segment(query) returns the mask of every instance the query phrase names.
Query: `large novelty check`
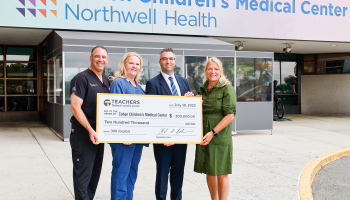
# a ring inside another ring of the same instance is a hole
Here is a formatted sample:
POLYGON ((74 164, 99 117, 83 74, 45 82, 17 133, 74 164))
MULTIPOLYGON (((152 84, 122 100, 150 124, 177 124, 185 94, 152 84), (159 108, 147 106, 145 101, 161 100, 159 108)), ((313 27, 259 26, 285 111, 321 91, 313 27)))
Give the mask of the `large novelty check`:
POLYGON ((100 143, 198 143, 202 142, 202 102, 201 97, 165 96, 159 95, 103 94, 98 93, 97 96, 97 125, 96 130, 98 137, 100 143))

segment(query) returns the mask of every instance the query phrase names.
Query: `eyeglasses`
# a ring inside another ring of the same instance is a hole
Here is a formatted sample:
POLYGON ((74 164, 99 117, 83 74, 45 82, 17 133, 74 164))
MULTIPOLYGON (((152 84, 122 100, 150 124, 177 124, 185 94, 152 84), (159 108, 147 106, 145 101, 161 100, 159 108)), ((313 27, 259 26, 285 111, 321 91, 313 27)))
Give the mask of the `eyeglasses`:
POLYGON ((173 57, 168 57, 170 58, 164 57, 159 60, 165 61, 169 60, 170 61, 174 61, 176 59, 173 57))

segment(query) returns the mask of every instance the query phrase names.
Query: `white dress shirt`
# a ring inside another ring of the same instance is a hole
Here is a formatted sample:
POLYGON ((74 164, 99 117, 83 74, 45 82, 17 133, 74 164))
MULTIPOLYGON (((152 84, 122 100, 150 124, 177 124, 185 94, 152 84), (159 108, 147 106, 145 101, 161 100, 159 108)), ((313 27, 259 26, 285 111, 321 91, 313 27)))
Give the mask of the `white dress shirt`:
POLYGON ((165 80, 168 85, 169 88, 172 94, 171 83, 169 79, 169 77, 171 77, 173 78, 173 81, 177 90, 178 96, 181 96, 181 91, 178 84, 176 79, 174 75, 174 73, 170 76, 169 75, 162 72, 161 73, 163 76, 165 80))

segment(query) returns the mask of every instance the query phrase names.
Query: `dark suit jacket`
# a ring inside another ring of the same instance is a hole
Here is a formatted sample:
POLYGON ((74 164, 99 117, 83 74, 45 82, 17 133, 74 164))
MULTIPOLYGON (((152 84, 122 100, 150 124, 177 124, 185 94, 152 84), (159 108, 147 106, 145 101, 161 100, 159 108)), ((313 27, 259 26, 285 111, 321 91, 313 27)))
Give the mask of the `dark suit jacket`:
MULTIPOLYGON (((172 91, 171 91, 162 74, 160 72, 160 74, 150 80, 146 83, 146 94, 159 95, 172 95, 172 91)), ((181 96, 184 96, 184 94, 190 91, 191 91, 188 81, 184 78, 180 76, 176 75, 175 76, 175 77, 181 91, 181 96)))
MULTIPOLYGON (((154 155, 157 165, 156 185, 155 190, 156 198, 157 200, 166 199, 167 188, 166 186, 168 182, 168 175, 163 174, 169 174, 170 167, 173 170, 170 173, 170 177, 172 177, 172 181, 170 181, 171 189, 171 199, 181 199, 182 195, 182 188, 185 162, 186 158, 187 144, 176 144, 172 146, 167 147, 162 144, 153 144, 154 155), (174 159, 177 162, 170 162, 174 159)), ((161 72, 159 75, 153 78, 146 83, 146 94, 159 95, 173 95, 161 72)), ((189 91, 191 91, 188 82, 185 78, 175 75, 175 77, 181 91, 181 96, 182 96, 189 91)))

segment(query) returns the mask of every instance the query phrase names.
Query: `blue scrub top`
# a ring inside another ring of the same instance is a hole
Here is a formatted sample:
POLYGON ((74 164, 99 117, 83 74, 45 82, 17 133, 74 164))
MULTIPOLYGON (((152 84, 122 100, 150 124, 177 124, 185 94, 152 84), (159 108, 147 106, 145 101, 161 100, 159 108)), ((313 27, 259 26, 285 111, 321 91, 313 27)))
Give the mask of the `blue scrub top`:
MULTIPOLYGON (((145 92, 140 85, 136 82, 137 83, 137 87, 134 87, 128 79, 119 77, 113 81, 110 87, 110 93, 123 94, 134 94, 145 95, 145 92)), ((143 144, 148 147, 149 145, 147 144, 143 144)))
POLYGON ((136 82, 137 83, 137 87, 134 87, 128 79, 119 77, 120 78, 115 79, 112 83, 110 87, 110 93, 123 94, 137 94, 144 95, 145 93, 145 92, 140 85, 136 82))

